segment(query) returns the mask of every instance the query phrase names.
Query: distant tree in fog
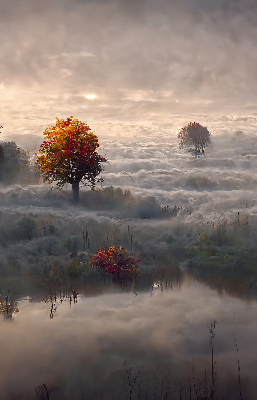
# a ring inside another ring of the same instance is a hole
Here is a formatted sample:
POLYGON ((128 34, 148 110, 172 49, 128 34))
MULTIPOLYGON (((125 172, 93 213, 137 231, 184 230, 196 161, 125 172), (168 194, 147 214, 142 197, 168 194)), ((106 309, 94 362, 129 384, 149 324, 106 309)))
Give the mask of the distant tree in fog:
POLYGON ((91 130, 87 124, 76 119, 71 116, 65 120, 56 118, 56 124, 53 126, 48 126, 43 133, 46 139, 41 145, 36 163, 40 166, 40 171, 44 180, 50 183, 56 181, 58 186, 61 187, 68 183, 72 185, 73 197, 76 202, 79 200, 79 185, 81 181, 85 185, 89 182, 92 189, 95 187, 96 176, 102 171, 101 162, 106 162, 107 160, 99 155, 96 151, 99 145, 97 136, 91 130))
POLYGON ((16 178, 24 176, 24 174, 30 174, 30 168, 29 153, 20 147, 14 142, 2 142, 0 145, 0 180, 3 181, 9 182, 16 178))
POLYGON ((190 122, 189 124, 182 128, 180 130, 177 136, 180 140, 180 145, 179 143, 180 148, 188 147, 192 147, 193 146, 195 150, 195 154, 197 155, 201 152, 204 153, 204 149, 210 142, 210 133, 207 128, 208 127, 204 127, 198 123, 194 122, 190 122))

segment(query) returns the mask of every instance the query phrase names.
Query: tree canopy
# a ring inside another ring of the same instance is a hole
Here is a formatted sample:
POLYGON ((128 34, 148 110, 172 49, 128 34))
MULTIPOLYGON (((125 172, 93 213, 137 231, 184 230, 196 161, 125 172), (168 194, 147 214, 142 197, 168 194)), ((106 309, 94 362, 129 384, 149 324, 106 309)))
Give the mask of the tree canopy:
POLYGON ((194 122, 190 122, 189 124, 179 130, 178 137, 180 140, 180 145, 179 143, 180 148, 189 147, 194 146, 195 150, 195 154, 201 153, 200 152, 200 151, 204 152, 204 148, 210 143, 210 133, 207 128, 208 127, 204 127, 198 123, 194 122))
POLYGON ((30 175, 31 171, 30 170, 30 166, 29 153, 20 147, 14 142, 2 142, 0 145, 0 180, 9 182, 18 177, 24 177, 24 175, 30 175))
POLYGON ((45 139, 41 145, 36 163, 40 166, 40 171, 44 180, 50 183, 56 181, 58 186, 61 187, 67 183, 72 184, 73 196, 75 201, 79 201, 79 183, 81 182, 85 185, 89 183, 94 189, 96 176, 102 171, 101 162, 106 162, 107 160, 96 152, 99 145, 97 136, 91 130, 87 124, 76 119, 71 116, 65 120, 56 118, 56 124, 53 126, 48 126, 43 133, 45 139))

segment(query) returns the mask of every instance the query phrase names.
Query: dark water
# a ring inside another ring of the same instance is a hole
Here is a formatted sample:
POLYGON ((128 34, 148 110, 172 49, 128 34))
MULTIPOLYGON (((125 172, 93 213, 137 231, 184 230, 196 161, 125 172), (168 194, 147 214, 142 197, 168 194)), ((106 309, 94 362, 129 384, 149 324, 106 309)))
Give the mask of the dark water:
POLYGON ((51 309, 51 302, 33 302, 26 300, 18 302, 19 314, 12 320, 2 319, 0 326, 0 376, 1 400, 47 398, 46 391, 39 390, 43 383, 49 391, 49 400, 110 399, 190 399, 190 392, 192 399, 211 398, 212 380, 212 348, 210 342, 210 333, 211 323, 216 320, 216 333, 213 340, 214 356, 213 366, 214 390, 213 398, 222 399, 240 399, 240 390, 244 399, 255 399, 257 387, 256 373, 257 369, 256 347, 257 343, 257 301, 248 302, 222 294, 188 278, 181 285, 164 290, 155 289, 151 292, 135 294, 131 291, 123 292, 118 289, 93 296, 79 295, 77 303, 71 302, 67 299, 58 305, 53 318, 49 318, 51 309), (239 384, 238 367, 238 353, 241 371, 239 384))

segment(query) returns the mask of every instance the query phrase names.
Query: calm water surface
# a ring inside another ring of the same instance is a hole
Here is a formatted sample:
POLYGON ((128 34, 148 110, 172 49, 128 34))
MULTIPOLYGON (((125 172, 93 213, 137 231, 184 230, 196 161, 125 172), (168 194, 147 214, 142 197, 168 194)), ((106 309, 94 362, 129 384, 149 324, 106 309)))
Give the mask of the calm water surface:
POLYGON ((50 314, 50 303, 23 300, 18 303, 19 313, 12 321, 2 320, 0 326, 1 342, 0 361, 0 377, 1 399, 10 399, 28 400, 43 397, 43 392, 36 397, 35 389, 45 384, 48 389, 50 400, 104 399, 109 400, 146 398, 151 399, 161 399, 167 392, 170 399, 189 398, 190 386, 192 390, 192 399, 200 397, 202 393, 210 391, 212 366, 210 336, 211 323, 216 320, 216 333, 213 340, 214 356, 215 399, 240 399, 240 389, 243 399, 256 399, 257 383, 256 377, 257 365, 256 351, 257 343, 257 301, 248 302, 222 294, 188 278, 180 287, 164 290, 154 290, 149 293, 138 293, 113 291, 94 296, 79 295, 77 304, 64 301, 58 305, 53 318, 49 318, 50 314), (238 358, 235 339, 235 330, 241 371, 241 384, 238 378, 238 358), (129 384, 129 369, 131 373, 130 381, 135 381, 135 385, 129 384), (195 382, 198 392, 193 391, 195 382))

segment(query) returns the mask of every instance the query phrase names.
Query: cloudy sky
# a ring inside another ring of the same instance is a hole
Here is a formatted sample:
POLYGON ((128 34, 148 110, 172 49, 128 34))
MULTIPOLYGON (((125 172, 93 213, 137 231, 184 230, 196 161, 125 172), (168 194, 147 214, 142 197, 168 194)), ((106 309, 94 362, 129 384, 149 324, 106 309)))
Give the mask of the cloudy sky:
POLYGON ((155 123, 158 127, 165 122, 175 131, 180 125, 190 121, 190 116, 195 114, 212 115, 248 115, 254 113, 257 101, 256 36, 257 4, 252 0, 154 0, 0 0, 0 48, 1 52, 0 75, 0 124, 4 126, 2 138, 15 140, 20 136, 30 138, 28 146, 31 150, 47 124, 55 123, 55 117, 64 118, 71 115, 88 122, 101 138, 120 127, 119 132, 123 135, 126 124, 155 123))

